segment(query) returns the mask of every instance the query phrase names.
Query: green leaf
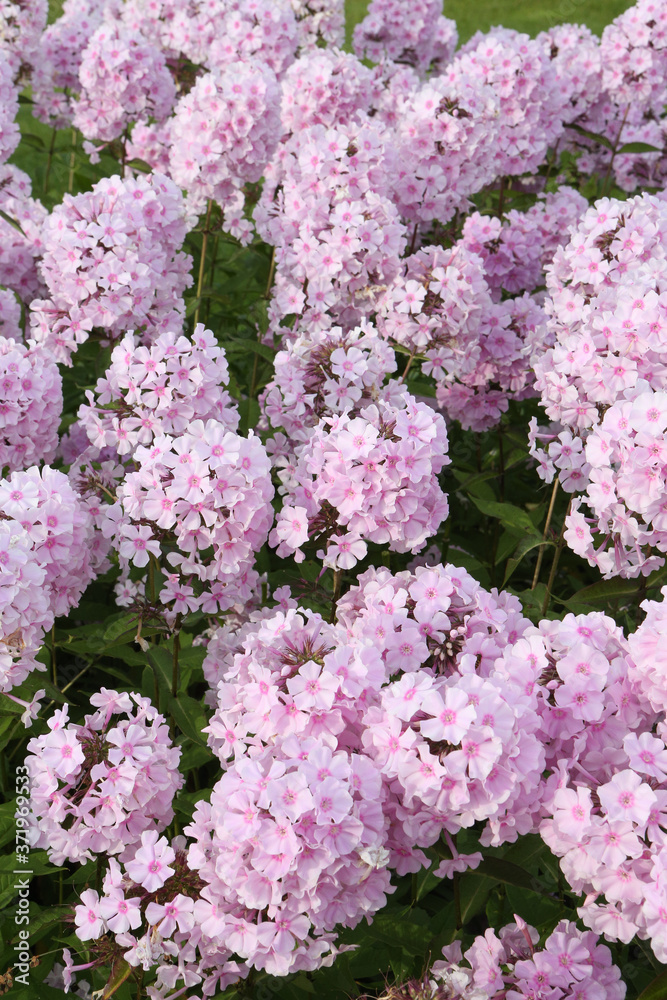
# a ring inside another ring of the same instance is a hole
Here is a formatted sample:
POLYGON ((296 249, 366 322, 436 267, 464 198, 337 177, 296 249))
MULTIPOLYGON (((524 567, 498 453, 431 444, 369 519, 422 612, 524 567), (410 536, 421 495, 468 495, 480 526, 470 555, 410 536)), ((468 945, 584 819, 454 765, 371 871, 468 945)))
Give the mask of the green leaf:
POLYGON ((20 994, 21 1000, 63 1000, 64 992, 44 983, 30 985, 21 988, 20 994))
POLYGON ((542 545, 554 547, 555 542, 549 541, 542 541, 539 537, 532 536, 521 539, 513 557, 507 561, 505 576, 502 585, 504 587, 524 557, 532 550, 542 545))
POLYGON ((620 154, 625 153, 641 153, 658 152, 662 154, 663 150, 644 142, 632 142, 625 144, 616 151, 620 154))
POLYGON ((132 616, 128 614, 122 614, 110 622, 103 634, 103 639, 105 644, 111 644, 122 636, 130 634, 136 634, 137 628, 137 621, 136 616, 132 616))
POLYGON ((250 351, 259 355, 269 361, 273 363, 277 352, 267 345, 250 339, 227 339, 224 343, 224 348, 227 353, 250 351))
MULTIPOLYGON (((185 695, 179 695, 175 698, 171 697, 169 701, 169 710, 180 730, 194 743, 202 747, 207 747, 206 741, 202 735, 202 728, 209 723, 202 709, 200 702, 193 698, 185 695)), ((211 751, 211 760, 214 756, 211 751)))
POLYGON ((541 538, 527 511, 510 504, 484 500, 471 496, 473 502, 481 512, 491 517, 499 519, 502 525, 509 528, 519 529, 532 535, 536 535, 541 538))
POLYGON ((495 555, 495 563, 499 564, 505 561, 517 547, 518 544, 525 538, 520 529, 513 528, 504 530, 499 539, 495 555))
POLYGON ((0 217, 17 230, 25 237, 25 233, 20 224, 3 210, 0 209, 0 217))
POLYGON ((614 578, 609 580, 604 580, 586 587, 574 594, 572 598, 566 601, 558 601, 566 606, 571 603, 579 605, 606 605, 609 601, 625 597, 632 597, 638 594, 642 588, 642 581, 635 579, 626 579, 614 578))
POLYGON ((667 1000, 667 970, 658 975, 642 992, 637 1000, 667 1000))
POLYGON ((520 866, 503 858, 486 857, 474 871, 476 875, 480 875, 498 882, 504 883, 535 892, 542 892, 543 888, 538 879, 520 866))
POLYGON ((463 926, 476 914, 484 909, 493 886, 489 878, 475 871, 471 874, 464 874, 460 880, 460 893, 461 919, 463 926))
POLYGON ((120 958, 113 964, 111 975, 109 980, 102 991, 97 994, 93 994, 93 998, 99 996, 99 1000, 106 1000, 114 994, 119 988, 133 973, 133 968, 124 958, 120 958))
POLYGON ((581 126, 574 124, 569 124, 564 127, 572 130, 585 137, 613 151, 613 144, 608 138, 604 136, 581 127, 581 126))

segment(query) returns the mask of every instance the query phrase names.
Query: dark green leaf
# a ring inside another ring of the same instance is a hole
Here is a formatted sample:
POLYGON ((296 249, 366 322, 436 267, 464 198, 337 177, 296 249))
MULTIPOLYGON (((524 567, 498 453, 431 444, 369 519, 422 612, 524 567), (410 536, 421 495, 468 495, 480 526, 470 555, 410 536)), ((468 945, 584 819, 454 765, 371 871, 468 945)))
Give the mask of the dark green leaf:
POLYGON ((502 525, 509 528, 520 529, 532 535, 537 535, 541 538, 527 511, 510 504, 484 500, 474 497, 470 497, 480 511, 488 516, 499 519, 502 525))
POLYGON ((613 144, 608 138, 604 136, 586 129, 576 124, 569 124, 564 127, 572 130, 585 137, 613 151, 613 144))
POLYGON ((662 154, 663 150, 644 142, 632 142, 625 144, 616 151, 620 154, 631 153, 643 153, 658 152, 662 154))
POLYGON ((554 547, 554 543, 550 541, 543 542, 539 537, 531 536, 521 539, 514 555, 507 563, 505 574, 502 586, 504 587, 524 557, 532 550, 542 545, 554 547))
POLYGON ((667 970, 658 975, 640 995, 637 1000, 667 1000, 667 970))

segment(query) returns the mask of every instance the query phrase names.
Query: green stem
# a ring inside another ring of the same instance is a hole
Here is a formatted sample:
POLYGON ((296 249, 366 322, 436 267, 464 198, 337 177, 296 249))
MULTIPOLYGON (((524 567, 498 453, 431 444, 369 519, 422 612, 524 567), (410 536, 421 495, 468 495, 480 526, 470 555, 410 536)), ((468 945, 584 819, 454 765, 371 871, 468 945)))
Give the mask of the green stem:
MULTIPOLYGON (((547 542, 546 541, 552 517, 559 483, 558 475, 556 476, 553 487, 543 533, 543 543, 547 542)), ((534 590, 538 581, 543 559, 545 548, 545 544, 541 544, 539 550, 536 565, 531 587, 531 590, 534 590)))
POLYGON ((342 579, 342 570, 337 569, 334 570, 333 591, 332 596, 331 615, 330 620, 332 624, 336 621, 337 602, 340 596, 342 579))
POLYGON ((57 687, 57 667, 56 654, 55 631, 55 623, 51 630, 51 657, 52 679, 54 687, 57 687))
POLYGON ((405 368, 399 380, 399 384, 404 383, 405 380, 409 372, 416 353, 414 349, 409 357, 405 368))
POLYGON ((561 528, 553 559, 549 576, 545 595, 541 611, 543 617, 546 613, 550 599, 551 591, 554 581, 561 553, 564 546, 564 535, 567 518, 570 511, 572 500, 570 500, 561 528))
POLYGON ((499 423, 498 430, 499 460, 499 465, 500 469, 499 474, 499 491, 500 501, 504 503, 505 493, 505 470, 504 453, 503 432, 502 425, 499 423))
POLYGON ((267 301, 270 297, 271 287, 272 287, 275 268, 275 248, 273 248, 271 255, 270 266, 266 289, 264 297, 267 301))
POLYGON ((460 877, 458 872, 453 872, 453 879, 454 902, 456 921, 456 929, 459 930, 463 927, 463 923, 461 907, 460 890, 460 877))
POLYGON ((631 105, 628 104, 625 111, 619 130, 618 134, 613 144, 612 153, 605 176, 602 188, 601 197, 605 197, 607 193, 614 160, 620 145, 621 137, 631 105))
POLYGON ((45 196, 48 190, 51 168, 55 145, 56 133, 55 127, 52 132, 48 155, 43 187, 43 192, 45 196))
POLYGON ((178 693, 179 673, 179 662, 180 640, 180 632, 176 631, 174 635, 173 646, 172 669, 172 695, 175 699, 178 693))
POLYGON ((72 194, 73 190, 74 175, 76 160, 76 150, 77 136, 76 129, 72 128, 72 141, 73 147, 70 155, 70 159, 68 181, 68 193, 72 194))
MULTIPOLYGON (((211 264, 210 268, 209 287, 214 289, 214 277, 220 238, 219 234, 216 233, 213 245, 213 251, 211 264)), ((210 319, 211 299, 209 295, 206 301, 206 313, 205 322, 208 327, 210 319)))
POLYGON ((197 302, 194 319, 194 326, 196 327, 199 321, 201 298, 206 261, 206 256, 210 222, 213 203, 209 198, 204 229, 203 229, 201 253, 196 294, 197 302))

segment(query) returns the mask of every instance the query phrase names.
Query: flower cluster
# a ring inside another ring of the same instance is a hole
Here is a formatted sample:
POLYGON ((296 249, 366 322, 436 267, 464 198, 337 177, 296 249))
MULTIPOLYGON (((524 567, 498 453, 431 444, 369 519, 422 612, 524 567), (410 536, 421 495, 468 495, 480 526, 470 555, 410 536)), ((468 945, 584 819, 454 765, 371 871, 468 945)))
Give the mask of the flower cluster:
POLYGON ((411 1000, 416 996, 459 1000, 535 1000, 539 997, 608 1000, 623 1000, 626 990, 620 979, 621 971, 613 962, 610 950, 604 945, 600 945, 594 932, 581 932, 573 921, 561 920, 541 947, 537 947, 540 934, 515 914, 515 922, 500 929, 497 935, 491 928, 482 936, 478 936, 464 954, 459 941, 443 949, 444 959, 436 961, 420 981, 412 981, 389 989, 384 1000, 411 1000))
POLYGON ((663 601, 644 601, 642 607, 646 612, 646 617, 640 626, 628 638, 630 654, 630 677, 643 696, 649 703, 654 711, 667 714, 667 664, 665 656, 667 645, 665 638, 667 634, 667 606, 665 602, 667 592, 664 587, 662 591, 663 601))
POLYGON ((323 43, 340 48, 344 44, 345 34, 345 7, 344 0, 288 0, 295 15, 297 22, 297 35, 299 46, 302 51, 310 51, 319 47, 318 43, 323 43))
POLYGON ((55 457, 58 444, 58 426, 63 405, 61 376, 52 355, 43 348, 33 344, 27 347, 13 339, 0 336, 0 469, 12 472, 43 462, 50 464, 55 457))
POLYGON ((174 180, 188 192, 189 204, 195 211, 201 211, 209 198, 222 207, 225 229, 243 240, 248 240, 247 223, 242 219, 243 199, 242 185, 259 181, 280 140, 280 91, 274 72, 264 63, 252 61, 223 66, 200 77, 190 91, 178 101, 169 127, 170 157, 170 173, 174 180))
POLYGON ((664 719, 657 719, 634 680, 642 675, 632 664, 631 649, 641 650, 644 635, 650 649, 652 621, 629 644, 614 621, 599 611, 585 615, 567 614, 563 620, 546 621, 505 652, 500 670, 512 676, 519 667, 539 685, 540 738, 546 753, 547 778, 531 806, 541 836, 561 861, 561 868, 573 891, 587 895, 578 913, 588 927, 612 940, 630 941, 636 934, 648 939, 660 962, 667 954, 664 907, 666 853, 664 842, 665 808, 667 804, 667 754, 664 719))
POLYGON ((183 780, 177 769, 181 751, 173 745, 166 722, 146 697, 103 689, 90 700, 96 710, 80 724, 70 724, 67 706, 56 711, 48 721, 49 732, 28 742, 27 764, 31 778, 32 846, 46 849, 52 862, 61 865, 65 860, 82 863, 98 855, 117 855, 125 860, 132 857, 148 831, 156 833, 166 828, 173 817, 172 801, 183 780))
POLYGON ((2 571, 0 582, 0 687, 6 691, 17 685, 34 669, 46 669, 35 658, 46 631, 52 627, 56 616, 63 615, 76 606, 82 594, 101 566, 103 556, 99 539, 94 536, 93 518, 88 506, 74 490, 64 474, 47 466, 41 472, 34 466, 28 470, 13 472, 9 478, 0 480, 0 564, 2 571))
POLYGON ((442 72, 453 56, 458 40, 458 35, 455 23, 442 15, 442 3, 438 0, 420 0, 408 8, 399 0, 370 0, 366 17, 354 28, 353 41, 354 49, 358 56, 378 63, 385 59, 399 64, 412 66, 422 74, 430 70, 442 72))
POLYGON ((35 296, 44 294, 44 285, 38 273, 37 263, 44 251, 43 232, 48 213, 39 201, 33 198, 30 179, 23 171, 11 164, 0 165, 0 208, 6 217, 0 218, 0 284, 15 291, 24 302, 30 302, 35 296))
POLYGON ((27 82, 38 59, 38 50, 40 39, 46 27, 48 12, 48 0, 3 0, 0 12, 0 50, 8 61, 14 78, 21 84, 27 82))
POLYGON ((545 284, 545 269, 551 262, 557 249, 568 243, 571 227, 575 226, 588 207, 586 199, 571 187, 561 186, 556 191, 541 196, 533 207, 526 211, 511 210, 501 219, 475 212, 468 215, 463 225, 462 242, 464 246, 481 257, 484 263, 485 278, 495 300, 499 301, 503 295, 534 291, 545 284))
POLYGON ((4 163, 14 151, 20 140, 20 133, 18 125, 15 120, 18 112, 18 93, 13 77, 12 65, 5 52, 0 49, 0 163, 4 163))
POLYGON ((305 332, 286 342, 274 358, 274 374, 260 400, 263 412, 271 428, 282 428, 285 434, 278 433, 268 443, 276 458, 275 464, 283 464, 283 459, 294 460, 292 449, 296 443, 306 442, 322 417, 346 413, 354 414, 377 399, 386 376, 396 371, 395 353, 370 323, 365 323, 344 334, 341 326, 318 332, 305 332))
POLYGON ((371 106, 374 94, 374 73, 352 55, 335 49, 308 52, 289 67, 282 81, 281 119, 284 132, 288 134, 300 134, 302 130, 314 125, 324 125, 330 128, 337 125, 346 126, 359 110, 367 112, 371 106))
POLYGON ((276 248, 276 282, 269 312, 273 330, 278 333, 280 320, 289 315, 300 315, 302 328, 321 329, 344 319, 347 328, 355 326, 372 308, 384 286, 397 274, 407 235, 389 194, 387 159, 392 137, 381 125, 364 119, 327 129, 324 125, 314 125, 292 136, 280 149, 266 176, 266 183, 254 214, 259 235, 276 248))
POLYGON ((118 552, 122 567, 143 567, 165 555, 165 581, 158 600, 168 608, 171 617, 200 609, 212 614, 248 600, 258 576, 253 567, 255 554, 264 543, 273 520, 270 462, 261 441, 256 436, 240 437, 218 419, 191 421, 186 431, 175 435, 160 433, 150 445, 134 448, 134 471, 128 471, 116 492, 117 501, 106 510, 106 522, 102 529, 118 552), (196 594, 192 583, 200 583, 196 594))
MULTIPOLYGON (((340 621, 357 640, 380 651, 388 681, 366 714, 363 746, 382 774, 389 800, 391 864, 401 873, 418 870, 427 861, 420 848, 432 846, 440 836, 486 821, 482 842, 499 844, 527 831, 525 805, 535 793, 544 764, 544 752, 536 734, 539 723, 535 698, 521 674, 495 669, 495 660, 530 627, 518 600, 505 593, 486 592, 463 568, 435 565, 393 575, 387 570, 369 569, 339 603, 340 621)), ((444 862, 437 874, 450 875, 452 862, 444 862)), ((456 864, 475 864, 475 857, 459 859, 453 851, 456 864)))
POLYGON ((585 213, 567 246, 558 250, 548 274, 549 298, 546 303, 555 345, 535 360, 536 384, 548 416, 566 426, 544 431, 532 426, 532 452, 540 461, 540 474, 550 482, 557 470, 567 491, 586 491, 585 496, 575 499, 568 521, 567 544, 608 576, 645 574, 664 561, 650 550, 666 551, 663 526, 665 495, 662 453, 664 446, 664 389, 667 385, 667 360, 660 337, 666 322, 660 302, 667 262, 667 201, 647 194, 625 202, 603 199, 585 213), (579 508, 583 501, 595 516, 587 518, 579 508), (537 443, 538 439, 549 442, 546 453, 537 443))
POLYGON ((65 0, 62 6, 62 14, 55 22, 49 25, 41 36, 32 75, 32 85, 35 116, 55 128, 62 128, 72 123, 73 113, 73 94, 77 94, 81 87, 79 72, 84 51, 90 39, 100 24, 107 4, 106 0, 65 0))
POLYGON ((294 59, 298 43, 296 16, 288 0, 235 0, 221 25, 217 18, 213 23, 212 39, 210 44, 203 52, 202 62, 212 70, 240 62, 255 60, 267 66, 280 78, 294 59))
POLYGON ((162 331, 181 327, 185 309, 181 294, 192 281, 190 274, 191 259, 179 249, 188 230, 183 196, 174 183, 158 173, 135 178, 103 178, 89 192, 65 196, 63 203, 52 212, 44 227, 44 254, 40 267, 51 298, 31 302, 32 335, 50 348, 58 361, 70 363, 71 354, 89 337, 94 327, 113 340, 130 329, 140 330, 146 341, 153 341, 162 331))
POLYGON ((403 269, 381 298, 378 313, 378 327, 390 340, 422 360, 422 372, 435 378, 437 404, 466 428, 482 430, 496 423, 508 406, 510 394, 518 400, 532 391, 531 357, 543 344, 544 315, 536 300, 527 295, 494 303, 485 275, 482 258, 460 241, 448 250, 428 245, 404 260, 403 269))
POLYGON ((355 417, 348 413, 322 418, 305 443, 296 448, 296 463, 280 492, 288 496, 269 540, 282 557, 294 552, 297 562, 305 558, 301 548, 308 538, 324 546, 317 555, 334 569, 350 569, 367 554, 367 542, 387 544, 395 552, 418 552, 448 515, 448 501, 436 478, 448 461, 445 420, 426 404, 415 401, 397 382, 390 383, 376 401, 359 409, 355 417))
POLYGON ((120 456, 131 456, 139 446, 150 446, 156 438, 165 434, 177 436, 186 431, 193 421, 214 419, 227 430, 235 431, 238 424, 238 412, 224 386, 228 383, 229 373, 224 351, 218 345, 211 331, 198 324, 191 339, 171 332, 162 333, 151 345, 141 347, 130 333, 113 350, 109 367, 92 392, 87 390, 88 402, 79 408, 78 418, 92 445, 99 449, 112 448, 120 456))
POLYGON ((83 54, 79 72, 79 96, 74 105, 73 125, 87 138, 108 142, 121 136, 127 127, 139 118, 152 117, 160 121, 169 116, 176 99, 176 88, 163 54, 153 45, 134 35, 115 22, 105 22, 91 37, 83 54))

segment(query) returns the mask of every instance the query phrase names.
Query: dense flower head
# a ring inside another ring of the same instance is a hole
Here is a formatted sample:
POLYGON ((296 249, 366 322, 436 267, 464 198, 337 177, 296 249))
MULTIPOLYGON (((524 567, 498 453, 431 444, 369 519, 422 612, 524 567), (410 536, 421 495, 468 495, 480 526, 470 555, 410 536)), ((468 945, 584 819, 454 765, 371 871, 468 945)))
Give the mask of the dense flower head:
POLYGON ((667 546, 667 468, 664 457, 667 422, 667 394, 642 387, 640 381, 628 398, 616 402, 606 409, 600 423, 590 431, 582 448, 575 450, 574 445, 582 442, 563 430, 549 446, 550 452, 569 478, 568 487, 583 491, 573 499, 566 523, 565 540, 572 550, 600 569, 605 577, 646 575, 663 564, 667 546))
MULTIPOLYGON (((376 398, 387 376, 396 371, 395 353, 369 322, 347 332, 340 327, 333 327, 325 331, 305 331, 293 339, 287 339, 274 361, 274 374, 260 400, 263 413, 273 429, 282 428, 291 444, 307 441, 314 427, 322 417, 349 412, 354 414, 376 398)), ((275 455, 285 456, 281 446, 283 434, 280 439, 276 436, 270 443, 275 455)))
POLYGON ((537 38, 546 45, 556 74, 557 86, 564 91, 567 99, 562 118, 566 123, 570 123, 586 112, 599 98, 602 87, 602 59, 599 39, 585 25, 559 24, 539 34, 537 38))
POLYGON ((662 561, 650 554, 650 546, 665 552, 662 523, 665 492, 662 469, 664 390, 667 385, 667 357, 664 350, 664 284, 667 271, 667 202, 658 196, 642 195, 625 202, 604 198, 585 213, 567 245, 558 249, 547 275, 549 297, 545 304, 556 343, 535 361, 536 385, 548 416, 562 425, 543 432, 534 424, 531 432, 532 452, 540 462, 540 475, 550 481, 557 470, 567 491, 586 490, 583 500, 594 516, 587 521, 577 499, 569 521, 568 544, 608 575, 647 573, 662 561), (546 452, 537 443, 539 437, 549 445, 546 452))
POLYGON ((116 491, 117 502, 106 509, 106 525, 102 528, 119 554, 121 567, 146 567, 150 560, 165 556, 165 583, 158 597, 174 619, 177 614, 200 609, 212 614, 248 600, 259 576, 253 568, 255 554, 265 542, 273 518, 270 462, 263 445, 257 436, 239 437, 221 419, 191 420, 186 431, 171 435, 160 433, 149 446, 137 445, 132 456, 134 465, 116 491))
POLYGON ((435 1000, 535 1000, 539 998, 571 998, 577 1000, 623 1000, 627 989, 621 981, 621 970, 613 964, 610 950, 599 942, 596 933, 579 930, 574 922, 561 919, 542 946, 538 948, 539 932, 515 914, 515 921, 496 932, 490 927, 483 936, 478 936, 463 954, 460 941, 443 948, 444 959, 436 961, 419 982, 405 984, 403 993, 400 987, 391 987, 385 1000, 408 1000, 415 996, 431 997, 435 1000))
POLYGON ((11 338, 0 336, 0 469, 11 472, 44 462, 48 464, 54 460, 58 443, 58 427, 62 410, 62 379, 52 355, 42 347, 34 344, 27 346, 11 338))
POLYGON ((102 21, 107 0, 65 0, 60 17, 41 34, 32 75, 32 90, 35 116, 55 128, 62 128, 72 124, 74 95, 80 91, 79 70, 83 54, 90 39, 102 21))
POLYGON ((253 214, 260 236, 276 248, 276 280, 269 312, 273 333, 281 333, 280 320, 287 315, 299 315, 302 326, 327 329, 333 322, 343 322, 350 329, 369 313, 383 288, 397 273, 407 234, 389 193, 388 157, 392 138, 386 128, 367 119, 358 119, 329 129, 322 125, 314 125, 297 133, 281 146, 267 174, 264 189, 253 214))
POLYGON ((94 32, 83 53, 79 73, 79 96, 74 105, 73 123, 86 138, 108 142, 121 136, 128 125, 140 118, 149 116, 161 121, 169 116, 176 99, 176 88, 163 54, 152 44, 134 35, 116 22, 106 21, 94 32))
POLYGON ((227 12, 222 25, 217 18, 213 23, 213 39, 204 54, 203 62, 210 70, 241 61, 257 60, 268 66, 279 79, 294 60, 298 44, 298 30, 296 17, 289 0, 233 0, 226 3, 227 12))
POLYGON ((491 90, 498 100, 498 114, 492 125, 493 145, 498 175, 519 175, 534 171, 544 159, 548 149, 562 134, 569 104, 567 91, 559 86, 557 73, 550 59, 550 50, 544 39, 532 39, 526 34, 502 27, 496 27, 485 33, 478 32, 470 39, 443 73, 443 77, 463 95, 470 87, 477 91, 480 87, 491 90))
POLYGON ((15 293, 5 288, 0 288, 0 336, 6 339, 12 339, 17 342, 22 342, 22 324, 21 305, 15 293))
MULTIPOLYGON (((587 926, 611 940, 630 941, 635 934, 648 939, 661 962, 667 952, 664 921, 660 923, 658 899, 664 898, 665 841, 664 830, 667 801, 667 754, 664 719, 657 716, 641 692, 641 673, 633 665, 633 649, 642 650, 641 637, 629 643, 613 620, 600 611, 583 615, 567 614, 562 621, 546 619, 505 652, 495 667, 509 677, 523 675, 526 685, 538 684, 540 724, 538 734, 545 750, 547 776, 522 818, 531 810, 541 836, 561 861, 562 871, 574 892, 587 894, 578 914, 587 926)), ((647 649, 651 647, 650 624, 647 649)))
POLYGON ((170 179, 156 173, 123 179, 118 176, 99 180, 89 192, 65 197, 48 218, 44 230, 44 254, 40 267, 51 298, 34 301, 31 306, 32 333, 37 341, 47 344, 58 360, 69 364, 71 355, 96 327, 111 341, 129 330, 140 331, 144 340, 150 342, 165 330, 181 328, 185 310, 182 293, 192 280, 190 273, 191 258, 179 250, 189 226, 182 193, 170 179))
POLYGON ((549 297, 546 303, 557 343, 536 366, 543 404, 549 416, 572 428, 587 429, 599 423, 601 409, 623 398, 642 378, 656 391, 667 385, 662 332, 666 326, 661 301, 667 265, 667 200, 647 194, 624 201, 603 198, 585 213, 567 245, 558 249, 547 275, 549 297))
POLYGON ((464 570, 449 564, 423 567, 393 575, 385 569, 370 569, 359 577, 359 583, 339 603, 339 619, 354 638, 380 651, 388 682, 366 711, 363 745, 381 771, 390 799, 392 865, 401 873, 418 870, 426 860, 421 848, 433 845, 444 831, 450 835, 478 821, 487 822, 481 841, 496 844, 516 838, 526 800, 534 795, 544 763, 544 753, 535 734, 538 724, 535 695, 524 688, 521 678, 497 672, 493 664, 509 644, 517 642, 529 626, 518 600, 508 593, 487 592, 464 570))
POLYGON ((16 292, 24 302, 30 302, 35 296, 44 294, 44 285, 38 272, 38 262, 44 251, 44 228, 48 214, 39 200, 33 198, 31 181, 26 173, 12 164, 0 165, 0 210, 17 224, 13 225, 5 218, 0 218, 0 283, 16 292))
POLYGON ((209 199, 216 202, 222 207, 224 228, 246 242, 250 237, 247 223, 242 217, 244 200, 242 190, 243 185, 260 179, 277 146, 281 135, 280 114, 280 90, 274 73, 266 64, 254 61, 225 65, 198 78, 192 89, 177 102, 170 128, 170 172, 175 181, 188 192, 188 205, 199 213, 209 199))
POLYGON ((654 0, 640 0, 619 16, 605 28, 601 38, 600 51, 603 71, 602 80, 605 91, 619 105, 638 104, 657 115, 662 114, 667 100, 667 13, 663 4, 654 0))
POLYGON ((425 247, 405 259, 402 271, 380 299, 377 322, 379 330, 393 342, 421 359, 423 373, 435 379, 437 404, 466 428, 482 430, 494 425, 508 406, 510 396, 519 399, 532 392, 533 375, 530 363, 532 354, 543 348, 546 318, 537 301, 529 295, 495 302, 487 283, 483 259, 467 245, 465 239, 448 249, 432 246, 425 247))
POLYGON ((328 127, 345 124, 359 111, 369 111, 373 98, 374 74, 352 54, 335 49, 326 49, 307 53, 290 66, 282 81, 282 94, 281 117, 283 128, 286 133, 300 133, 303 129, 313 125, 324 125, 328 127))
POLYGON ((119 456, 131 456, 138 446, 148 446, 163 433, 176 436, 187 430, 192 421, 213 419, 232 432, 238 427, 238 411, 225 387, 229 380, 229 372, 224 350, 219 347, 213 333, 198 323, 191 339, 173 332, 164 332, 150 345, 142 347, 130 333, 113 350, 109 367, 92 392, 87 392, 87 403, 80 407, 78 417, 92 444, 98 449, 113 448, 119 456))
POLYGON ((492 182, 499 172, 499 161, 483 153, 495 143, 491 124, 499 114, 499 99, 491 88, 476 79, 468 86, 460 86, 445 73, 430 79, 419 88, 404 95, 394 137, 395 159, 393 163, 393 196, 402 216, 413 224, 429 223, 436 219, 443 223, 448 222, 458 211, 466 208, 470 196, 492 182))
POLYGON ((399 383, 390 381, 376 401, 360 408, 356 415, 347 413, 321 418, 306 442, 296 448, 294 465, 282 474, 285 502, 269 541, 281 556, 294 553, 298 562, 304 557, 301 548, 308 538, 324 546, 317 556, 334 569, 350 569, 367 554, 367 541, 386 544, 395 552, 418 552, 448 515, 448 503, 436 477, 448 462, 445 420, 425 403, 417 402, 399 383))
POLYGON ((22 86, 29 78, 36 61, 40 37, 46 27, 48 11, 48 0, 3 0, 0 9, 0 50, 9 62, 14 77, 22 86))
POLYGON ((323 43, 340 48, 344 44, 345 36, 345 0, 288 0, 295 15, 297 22, 297 36, 300 49, 304 52, 313 50, 323 43))
POLYGON ((541 196, 532 208, 525 211, 511 210, 501 219, 476 212, 469 214, 463 225, 462 242, 465 247, 483 258, 485 278, 495 300, 500 301, 502 293, 513 295, 527 291, 533 292, 545 283, 545 269, 551 262, 557 249, 569 242, 571 228, 576 225, 588 207, 588 202, 580 193, 568 186, 561 186, 555 191, 541 196))
POLYGON ((0 163, 4 163, 15 150, 20 140, 20 133, 18 125, 15 120, 18 112, 18 91, 14 81, 12 64, 6 52, 0 49, 0 163))
POLYGON ((422 0, 407 6, 399 0, 371 0, 365 18, 354 28, 353 39, 354 49, 358 56, 376 62, 386 60, 414 67, 421 75, 430 70, 440 73, 453 56, 458 40, 458 35, 455 23, 442 15, 442 3, 438 0, 422 0))
POLYGON ((103 689, 89 699, 96 710, 85 717, 81 725, 69 722, 67 705, 48 720, 49 732, 28 742, 27 764, 31 778, 32 846, 46 849, 52 862, 60 866, 66 860, 80 864, 96 856, 108 854, 126 860, 133 857, 145 831, 162 831, 173 819, 172 800, 184 781, 177 768, 181 750, 174 746, 164 717, 157 712, 148 699, 137 695, 103 689))
POLYGON ((635 631, 628 636, 628 642, 630 653, 630 676, 636 686, 648 701, 655 712, 667 713, 667 605, 665 601, 667 597, 667 589, 662 588, 662 601, 644 601, 641 606, 646 613, 646 617, 635 631))
POLYGON ((40 470, 35 465, 25 471, 15 471, 8 478, 0 480, 0 536, 0 563, 2 570, 0 585, 0 686, 4 692, 22 682, 33 669, 46 669, 35 660, 45 632, 52 627, 55 617, 66 614, 77 605, 83 592, 95 576, 103 561, 103 547, 95 536, 93 518, 86 503, 72 487, 64 474, 47 466, 40 470))

